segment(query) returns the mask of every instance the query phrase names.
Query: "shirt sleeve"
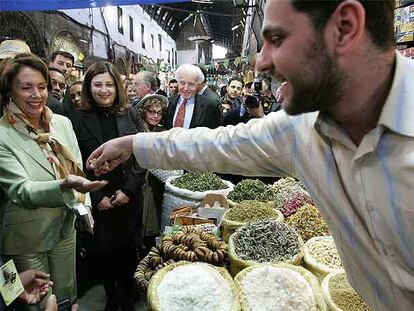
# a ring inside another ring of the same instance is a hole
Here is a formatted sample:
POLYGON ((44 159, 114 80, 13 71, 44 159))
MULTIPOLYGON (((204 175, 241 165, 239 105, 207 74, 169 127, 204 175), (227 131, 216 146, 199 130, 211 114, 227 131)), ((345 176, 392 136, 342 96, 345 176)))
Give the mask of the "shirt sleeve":
POLYGON ((220 173, 242 174, 248 176, 278 176, 294 175, 294 169, 292 157, 292 142, 295 132, 288 116, 282 111, 267 116, 261 119, 254 119, 245 124, 239 124, 235 126, 220 127, 216 129, 201 128, 185 129, 176 128, 160 133, 139 133, 134 137, 133 146, 133 152, 140 166, 146 168, 181 169, 198 172, 212 171, 220 173))

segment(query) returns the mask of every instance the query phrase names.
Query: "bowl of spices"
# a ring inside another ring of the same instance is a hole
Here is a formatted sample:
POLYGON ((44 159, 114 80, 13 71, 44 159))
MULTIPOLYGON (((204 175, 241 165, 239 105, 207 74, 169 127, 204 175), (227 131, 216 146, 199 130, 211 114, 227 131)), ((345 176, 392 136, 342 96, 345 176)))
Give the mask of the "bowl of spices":
POLYGON ((253 200, 263 202, 271 202, 272 205, 274 205, 274 193, 271 187, 265 184, 261 181, 257 179, 246 179, 239 182, 229 194, 227 198, 229 202, 230 208, 239 203, 246 200, 253 200))

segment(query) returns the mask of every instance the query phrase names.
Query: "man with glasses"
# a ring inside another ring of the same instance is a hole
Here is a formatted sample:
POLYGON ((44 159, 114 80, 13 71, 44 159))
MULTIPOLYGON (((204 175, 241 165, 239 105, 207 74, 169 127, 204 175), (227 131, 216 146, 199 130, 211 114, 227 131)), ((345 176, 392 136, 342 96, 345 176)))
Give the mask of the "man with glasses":
POLYGON ((194 65, 186 64, 179 67, 176 71, 175 75, 178 82, 178 95, 169 98, 169 104, 167 110, 167 115, 165 125, 167 129, 174 127, 190 128, 201 127, 215 128, 220 125, 221 117, 220 106, 218 102, 213 101, 207 97, 198 95, 197 92, 199 86, 204 80, 204 76, 200 68, 194 65))

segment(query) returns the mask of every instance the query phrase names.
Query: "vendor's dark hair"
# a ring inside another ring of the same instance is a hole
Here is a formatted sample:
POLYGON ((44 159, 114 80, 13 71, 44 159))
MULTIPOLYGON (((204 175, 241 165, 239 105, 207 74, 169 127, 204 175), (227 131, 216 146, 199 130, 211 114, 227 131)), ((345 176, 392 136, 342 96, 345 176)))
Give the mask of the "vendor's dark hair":
MULTIPOLYGON (((393 49, 395 45, 394 30, 394 0, 358 0, 364 6, 366 17, 366 28, 372 39, 378 48, 385 51, 386 50, 393 49)), ((325 1, 313 0, 291 0, 292 5, 297 11, 306 13, 310 15, 316 29, 320 31, 324 29, 330 17, 340 3, 341 3, 345 0, 329 0, 325 1)))

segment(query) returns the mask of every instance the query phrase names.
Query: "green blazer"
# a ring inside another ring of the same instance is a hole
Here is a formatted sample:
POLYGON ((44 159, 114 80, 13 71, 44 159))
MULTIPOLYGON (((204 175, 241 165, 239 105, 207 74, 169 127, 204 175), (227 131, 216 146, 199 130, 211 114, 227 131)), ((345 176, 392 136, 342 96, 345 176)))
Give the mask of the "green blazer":
MULTIPOLYGON (((47 251, 53 248, 59 240, 70 237, 74 232, 75 214, 70 210, 74 204, 74 194, 72 190, 62 192, 59 185, 59 181, 55 179, 53 168, 36 142, 32 139, 21 134, 8 124, 7 119, 3 116, 0 120, 0 187, 3 192, 0 213, 0 227, 1 255, 15 255, 47 251)), ((71 122, 65 117, 54 114, 51 123, 54 130, 54 136, 63 144, 71 150, 73 156, 81 167, 82 161, 76 137, 73 131, 71 122)))

